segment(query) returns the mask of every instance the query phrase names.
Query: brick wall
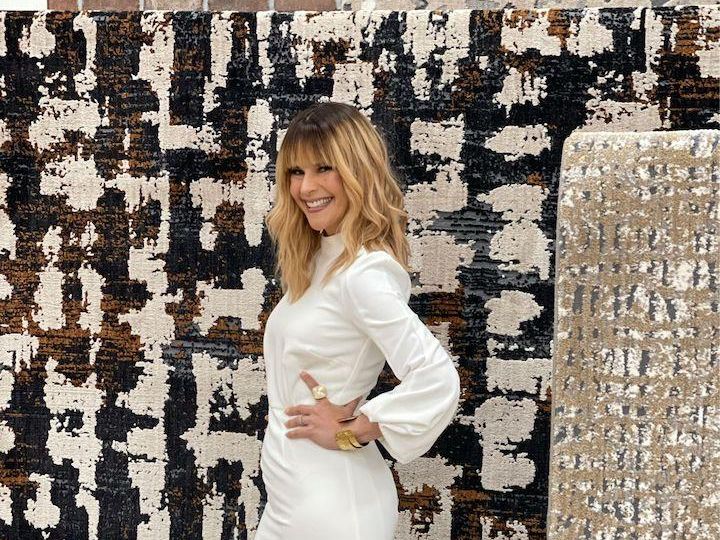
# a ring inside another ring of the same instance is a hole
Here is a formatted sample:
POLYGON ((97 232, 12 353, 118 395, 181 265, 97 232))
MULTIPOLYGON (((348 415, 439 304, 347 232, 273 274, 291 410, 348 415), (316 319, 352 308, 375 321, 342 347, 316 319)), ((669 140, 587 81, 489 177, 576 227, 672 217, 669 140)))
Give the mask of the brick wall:
POLYGON ((593 0, 465 0, 48 0, 48 10, 140 10, 147 9, 170 10, 207 10, 260 11, 266 10, 285 11, 305 10, 312 11, 376 9, 399 10, 428 9, 436 10, 463 9, 475 9, 530 8, 580 8, 595 5, 605 7, 626 7, 631 5, 646 6, 651 4, 655 6, 689 4, 718 4, 720 0, 655 0, 647 1, 607 0, 603 2, 593 2, 593 0))

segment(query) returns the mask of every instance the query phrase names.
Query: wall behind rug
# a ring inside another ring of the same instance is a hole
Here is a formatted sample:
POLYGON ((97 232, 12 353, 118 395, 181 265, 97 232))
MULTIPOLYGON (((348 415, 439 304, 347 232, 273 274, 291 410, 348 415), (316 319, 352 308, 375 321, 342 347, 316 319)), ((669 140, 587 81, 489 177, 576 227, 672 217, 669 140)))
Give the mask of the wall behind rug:
MULTIPOLYGON (((486 9, 526 9, 603 7, 654 6, 695 5, 699 3, 695 0, 650 0, 629 2, 625 0, 513 0, 509 1, 495 0, 48 0, 46 8, 56 10, 217 10, 228 10, 248 12, 269 10, 282 11, 311 10, 318 11, 337 10, 421 10, 486 9)), ((720 0, 704 0, 703 5, 718 4, 720 0)))
MULTIPOLYGON (((0 12, 0 538, 251 538, 266 499, 258 463, 267 410, 262 349, 263 325, 281 293, 272 273, 273 255, 263 221, 273 202, 275 154, 291 116, 314 100, 353 102, 385 133, 405 191, 414 270, 411 305, 452 354, 462 377, 463 391, 456 420, 427 455, 407 465, 392 464, 402 505, 398 539, 544 539, 546 526, 553 307, 553 259, 558 177, 563 140, 572 132, 718 128, 720 8, 713 6, 608 9, 287 13, 191 12, 0 12)), ((388 369, 371 397, 397 383, 388 369)))

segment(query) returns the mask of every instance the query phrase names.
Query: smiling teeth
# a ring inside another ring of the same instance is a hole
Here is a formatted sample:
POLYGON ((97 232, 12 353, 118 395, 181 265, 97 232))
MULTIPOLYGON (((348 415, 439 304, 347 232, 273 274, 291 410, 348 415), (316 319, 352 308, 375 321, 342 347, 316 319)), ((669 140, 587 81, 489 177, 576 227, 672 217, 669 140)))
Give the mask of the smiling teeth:
POLYGON ((311 208, 313 208, 325 205, 327 203, 332 200, 332 196, 331 198, 322 199, 312 202, 306 202, 307 206, 311 208))

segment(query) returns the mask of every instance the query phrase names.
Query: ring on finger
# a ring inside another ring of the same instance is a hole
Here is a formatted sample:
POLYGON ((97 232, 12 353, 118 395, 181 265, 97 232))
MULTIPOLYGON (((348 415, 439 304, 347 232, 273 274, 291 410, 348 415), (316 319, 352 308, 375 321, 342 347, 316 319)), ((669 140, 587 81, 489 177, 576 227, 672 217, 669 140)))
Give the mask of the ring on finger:
POLYGON ((319 384, 315 386, 311 389, 313 396, 316 400, 320 400, 327 397, 327 389, 324 385, 320 384, 319 384))

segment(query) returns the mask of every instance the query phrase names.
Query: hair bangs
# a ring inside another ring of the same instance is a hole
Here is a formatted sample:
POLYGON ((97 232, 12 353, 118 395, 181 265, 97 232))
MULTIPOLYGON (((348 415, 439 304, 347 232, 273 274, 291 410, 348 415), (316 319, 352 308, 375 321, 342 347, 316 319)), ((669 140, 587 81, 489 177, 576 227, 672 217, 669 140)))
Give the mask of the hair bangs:
POLYGON ((289 135, 289 140, 283 142, 283 147, 287 142, 286 153, 286 162, 288 170, 297 167, 300 163, 321 164, 333 164, 334 159, 329 137, 329 134, 323 132, 320 126, 313 122, 302 124, 289 135))

